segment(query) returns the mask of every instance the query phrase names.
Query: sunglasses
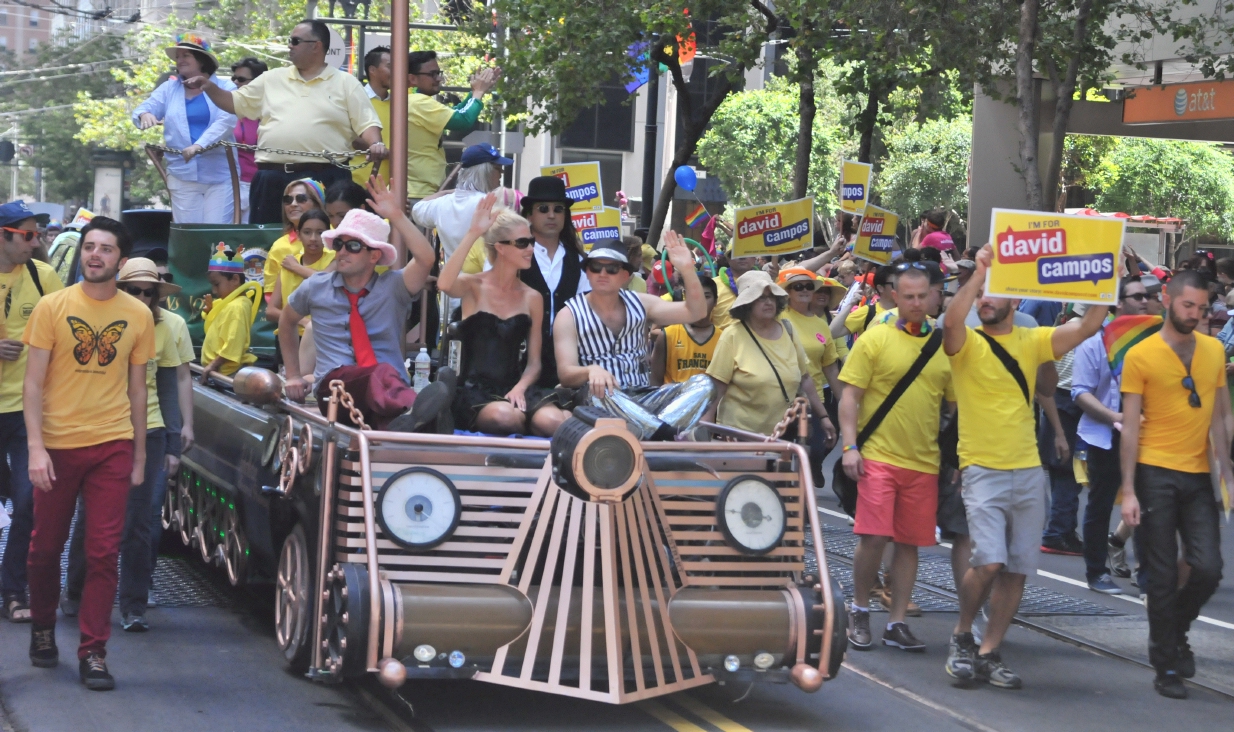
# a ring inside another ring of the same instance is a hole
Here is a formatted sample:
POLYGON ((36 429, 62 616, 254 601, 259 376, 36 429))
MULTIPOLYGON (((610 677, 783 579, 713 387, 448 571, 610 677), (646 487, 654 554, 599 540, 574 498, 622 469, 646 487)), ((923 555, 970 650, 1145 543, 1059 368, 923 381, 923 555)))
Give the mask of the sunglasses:
POLYGON ((536 207, 537 211, 542 214, 546 214, 550 212, 557 214, 564 213, 565 209, 565 205, 555 205, 541 204, 536 207))
POLYGON ((129 295, 136 297, 140 297, 153 298, 157 296, 158 291, 158 287, 142 288, 130 286, 121 288, 129 295))
POLYGON ((231 80, 234 84, 238 85, 242 85, 251 82, 253 78, 242 76, 235 75, 231 76, 231 80))
POLYGON ((788 289, 795 292, 811 291, 814 290, 814 285, 809 282, 800 282, 791 284, 788 289))
POLYGON ((439 79, 444 76, 444 72, 441 70, 433 70, 435 71, 421 72, 415 72, 415 75, 420 75, 429 76, 434 79, 439 79))
POLYGON ((1199 408, 1202 406, 1201 399, 1196 389, 1194 378, 1189 374, 1182 379, 1182 386, 1190 391, 1188 402, 1192 408, 1199 408))
POLYGON ((291 36, 288 42, 290 46, 294 47, 299 45, 303 43, 317 43, 321 42, 317 39, 307 38, 302 38, 294 36, 291 36))
POLYGON ((904 272, 910 269, 916 269, 922 271, 928 271, 929 267, 925 264, 921 262, 901 262, 895 266, 895 272, 904 272))
POLYGON ((363 242, 353 239, 346 239, 342 237, 336 237, 331 244, 332 249, 337 252, 345 249, 351 253, 359 253, 367 249, 372 249, 363 242))
POLYGON ((610 275, 616 275, 623 270, 623 266, 619 263, 609 263, 607 264, 596 261, 592 261, 587 263, 587 269, 590 273, 597 274, 604 272, 610 275))
POLYGON ((37 235, 37 232, 29 230, 19 229, 7 227, 0 227, 6 232, 11 234, 24 236, 24 241, 29 242, 37 235))
POLYGON ((164 282, 170 283, 174 283, 174 277, 172 273, 168 272, 159 274, 159 279, 164 282))
POLYGON ((307 203, 309 201, 309 197, 305 194, 301 193, 302 194, 288 195, 283 195, 282 200, 284 205, 290 205, 294 203, 303 204, 307 203))
POLYGON ((499 240, 497 243, 514 246, 519 249, 525 249, 535 243, 535 239, 532 237, 523 237, 512 240, 499 240))
POLYGON ((1138 302, 1143 302, 1149 299, 1147 294, 1143 293, 1136 293, 1134 294, 1129 294, 1124 296, 1124 299, 1130 299, 1134 300, 1138 302))

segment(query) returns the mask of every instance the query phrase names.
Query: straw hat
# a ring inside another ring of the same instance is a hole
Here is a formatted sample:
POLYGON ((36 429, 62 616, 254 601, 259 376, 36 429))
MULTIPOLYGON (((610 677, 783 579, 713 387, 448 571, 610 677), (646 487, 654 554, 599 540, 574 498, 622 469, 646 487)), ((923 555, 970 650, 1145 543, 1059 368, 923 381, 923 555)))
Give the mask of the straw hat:
POLYGON ((840 301, 847 293, 848 289, 839 281, 833 278, 820 276, 818 279, 819 283, 818 288, 825 288, 831 291, 829 302, 837 305, 840 301))
POLYGON ((786 297, 788 293, 773 280, 769 274, 760 270, 752 270, 740 276, 737 280, 738 294, 730 307, 734 308, 749 304, 753 302, 764 294, 769 287, 773 295, 780 297, 786 297))
POLYGON ((157 284, 159 288, 159 299, 181 291, 181 286, 160 280, 156 265, 152 260, 140 257, 133 257, 128 259, 124 266, 120 271, 117 278, 117 283, 121 285, 127 284, 148 283, 157 284))
POLYGON ((193 33, 184 33, 177 36, 177 40, 175 44, 164 49, 165 54, 173 61, 176 59, 175 52, 179 49, 189 50, 204 55, 213 61, 217 70, 218 64, 218 60, 211 50, 210 44, 200 35, 193 33))
POLYGON ((331 246, 334 239, 340 236, 347 236, 364 242, 366 246, 382 251, 382 257, 377 263, 378 267, 393 265, 397 258, 397 251, 388 241, 390 226, 380 217, 362 209, 352 209, 346 213, 338 228, 324 231, 321 237, 327 246, 331 246))

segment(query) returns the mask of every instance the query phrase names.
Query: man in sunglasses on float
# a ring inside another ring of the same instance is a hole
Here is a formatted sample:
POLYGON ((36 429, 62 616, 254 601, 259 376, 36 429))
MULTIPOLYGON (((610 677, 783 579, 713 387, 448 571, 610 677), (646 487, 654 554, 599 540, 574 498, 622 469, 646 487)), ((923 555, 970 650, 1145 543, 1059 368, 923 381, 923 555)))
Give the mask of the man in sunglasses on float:
POLYGON ((708 305, 689 249, 681 235, 668 230, 662 237, 671 262, 682 277, 686 294, 683 302, 666 301, 655 296, 624 289, 632 274, 625 244, 619 239, 603 239, 594 243, 586 259, 586 273, 592 289, 569 300, 553 326, 558 375, 563 387, 580 389, 574 403, 600 406, 643 429, 640 439, 668 438, 695 425, 714 395, 714 387, 705 373, 691 377, 687 382, 651 388, 648 364, 648 335, 651 327, 697 322, 707 315, 708 305))
POLYGON ((4 598, 0 614, 16 623, 31 622, 27 593, 27 563, 33 519, 33 487, 28 474, 27 438, 22 401, 22 387, 25 375, 27 352, 21 338, 34 307, 43 295, 63 289, 63 284, 51 266, 31 257, 38 243, 37 227, 48 222, 47 214, 34 214, 22 200, 0 205, 0 299, 3 303, 3 330, 0 334, 0 463, 9 466, 8 493, 13 502, 12 522, 0 572, 0 592, 4 598))
MULTIPOLYGON (((330 396, 330 381, 341 379, 367 424, 376 429, 410 432, 435 428, 444 432, 454 430, 447 416, 453 397, 455 374, 449 367, 439 369, 436 381, 416 393, 411 387, 402 347, 407 319, 434 262, 436 254, 426 239, 404 214, 402 204, 378 177, 369 181, 370 203, 376 214, 360 209, 349 210, 337 228, 326 231, 321 238, 335 251, 334 270, 317 273, 304 281, 290 296, 280 315, 278 337, 286 372, 285 394, 293 401, 302 402, 310 388, 300 369, 298 326, 306 315, 312 318, 316 360, 313 373, 318 406, 325 414, 330 396), (389 243, 391 224, 399 232, 407 250, 389 243), (409 249, 412 259, 402 268, 409 249), (391 268, 376 274, 377 266, 391 268)), ((347 414, 340 414, 339 419, 351 425, 347 414)))
POLYGON ((1135 344, 1124 357, 1121 387, 1123 403, 1121 470, 1122 520, 1135 529, 1137 556, 1145 567, 1149 633, 1149 659, 1156 672, 1154 687, 1160 695, 1181 700, 1188 695, 1182 679, 1194 676, 1196 669, 1187 634, 1203 606, 1216 590, 1222 575, 1217 499, 1210 471, 1210 447, 1225 485, 1234 485, 1227 427, 1231 406, 1226 394, 1225 351, 1218 340, 1195 331, 1209 304, 1208 285, 1196 270, 1180 270, 1169 280, 1163 299, 1167 312, 1160 331, 1135 344), (1182 537, 1181 555, 1187 567, 1181 588, 1178 535, 1182 537))

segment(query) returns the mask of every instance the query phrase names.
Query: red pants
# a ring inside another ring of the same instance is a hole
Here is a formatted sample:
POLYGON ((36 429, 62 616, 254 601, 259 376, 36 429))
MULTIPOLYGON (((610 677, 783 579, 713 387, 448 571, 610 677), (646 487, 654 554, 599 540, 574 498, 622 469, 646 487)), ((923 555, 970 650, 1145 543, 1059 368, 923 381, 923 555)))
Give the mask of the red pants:
POLYGON ((43 627, 55 626, 60 588, 61 555, 68 537, 78 495, 82 496, 84 504, 86 575, 78 617, 81 636, 77 657, 84 658, 91 652, 103 654, 111 631, 111 615, 117 592, 119 547, 123 533, 133 460, 133 443, 129 440, 118 440, 84 448, 48 451, 56 477, 51 491, 34 490, 34 520, 28 563, 30 603, 32 622, 43 627))
MULTIPOLYGON (((375 429, 382 429, 391 421, 408 410, 414 402, 416 394, 400 377, 394 367, 383 362, 372 367, 346 366, 337 368, 324 375, 316 390, 319 408, 325 416, 330 396, 330 381, 343 380, 347 393, 353 398, 356 408, 360 410, 369 426, 375 429)), ((340 405, 338 422, 354 426, 349 418, 349 411, 340 405)))

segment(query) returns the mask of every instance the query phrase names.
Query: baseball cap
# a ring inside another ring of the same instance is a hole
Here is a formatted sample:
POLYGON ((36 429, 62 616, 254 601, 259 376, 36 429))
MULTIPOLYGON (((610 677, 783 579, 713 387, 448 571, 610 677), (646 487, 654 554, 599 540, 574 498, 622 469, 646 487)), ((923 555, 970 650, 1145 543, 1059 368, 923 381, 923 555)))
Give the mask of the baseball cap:
POLYGON ((606 259, 616 261, 625 264, 629 263, 624 244, 619 239, 613 238, 607 238, 596 241, 593 245, 586 258, 589 260, 596 259, 606 259))
POLYGON ((481 143, 469 147, 464 150, 461 159, 461 167, 465 169, 486 163, 495 163, 503 166, 512 165, 514 160, 502 156, 493 145, 486 143, 481 143))
POLYGON ((18 200, 0 205, 0 226, 11 226, 27 219, 34 218, 39 225, 46 226, 50 220, 50 214, 37 214, 30 210, 24 201, 18 200))

